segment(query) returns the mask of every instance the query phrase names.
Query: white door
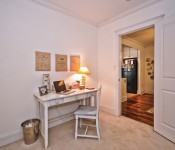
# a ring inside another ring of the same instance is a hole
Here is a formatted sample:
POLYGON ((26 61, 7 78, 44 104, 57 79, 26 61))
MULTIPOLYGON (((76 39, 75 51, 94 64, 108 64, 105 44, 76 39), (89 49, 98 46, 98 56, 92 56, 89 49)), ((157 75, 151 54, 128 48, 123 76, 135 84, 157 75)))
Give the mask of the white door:
POLYGON ((175 143, 175 16, 172 16, 168 18, 164 18, 161 22, 156 24, 155 27, 155 80, 155 91, 154 106, 155 110, 154 125, 154 130, 162 135, 171 141, 175 143))

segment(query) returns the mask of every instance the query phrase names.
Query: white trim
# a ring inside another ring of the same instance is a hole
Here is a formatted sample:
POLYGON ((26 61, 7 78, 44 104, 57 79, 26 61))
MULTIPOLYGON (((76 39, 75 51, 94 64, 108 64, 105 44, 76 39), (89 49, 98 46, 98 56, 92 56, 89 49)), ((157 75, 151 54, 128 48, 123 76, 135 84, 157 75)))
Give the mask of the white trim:
POLYGON ((51 2, 46 0, 30 0, 40 5, 48 8, 58 12, 62 13, 66 15, 74 18, 85 22, 98 28, 99 27, 103 26, 107 24, 115 21, 130 14, 134 13, 140 10, 150 6, 151 5, 158 3, 159 3, 163 0, 160 1, 156 0, 152 0, 146 1, 143 3, 128 10, 123 13, 120 14, 106 20, 101 22, 102 23, 98 23, 91 20, 83 17, 77 14, 76 13, 66 9, 51 2))
POLYGON ((113 109, 108 108, 106 107, 100 106, 100 110, 113 115, 116 115, 116 111, 113 109))
POLYGON ((120 70, 121 66, 121 36, 126 34, 140 30, 151 27, 151 26, 155 26, 156 23, 160 21, 161 21, 164 16, 165 15, 161 15, 159 16, 158 16, 154 18, 152 18, 143 22, 141 22, 132 26, 127 27, 119 30, 117 31, 116 32, 116 44, 115 48, 116 46, 115 52, 116 50, 116 55, 118 58, 118 62, 115 62, 119 65, 117 66, 118 70, 116 71, 116 88, 115 92, 116 90, 115 96, 116 94, 116 109, 115 111, 117 116, 120 116, 121 114, 121 82, 118 82, 117 80, 120 79, 121 79, 121 68, 120 70))
POLYGON ((22 139, 23 138, 23 134, 22 131, 20 131, 15 133, 14 133, 7 136, 3 137, 0 138, 0 147, 4 146, 11 143, 15 142, 22 139))
POLYGON ((154 5, 153 4, 161 2, 162 1, 158 1, 150 0, 151 1, 146 1, 145 3, 140 5, 128 10, 129 11, 125 11, 125 12, 115 16, 101 23, 99 23, 98 27, 101 27, 105 25, 118 20, 130 14, 132 14, 140 10, 150 6, 150 5, 154 5))
POLYGON ((145 89, 145 93, 152 94, 154 94, 154 90, 149 90, 145 89))
POLYGON ((87 19, 73 12, 69 11, 65 9, 60 6, 58 6, 49 1, 45 0, 30 0, 33 1, 35 3, 48 8, 61 13, 70 17, 74 17, 72 18, 77 19, 80 21, 82 21, 88 23, 90 25, 95 26, 93 27, 98 27, 98 24, 87 19))
POLYGON ((138 45, 136 49, 140 49, 144 49, 145 46, 141 43, 131 38, 126 35, 126 36, 122 38, 122 43, 126 45, 127 40, 128 41, 132 42, 138 45), (126 39, 126 42, 125 41, 126 39), (138 48, 138 47, 139 47, 140 48, 138 48))
POLYGON ((127 96, 123 96, 122 98, 122 102, 127 101, 127 96))

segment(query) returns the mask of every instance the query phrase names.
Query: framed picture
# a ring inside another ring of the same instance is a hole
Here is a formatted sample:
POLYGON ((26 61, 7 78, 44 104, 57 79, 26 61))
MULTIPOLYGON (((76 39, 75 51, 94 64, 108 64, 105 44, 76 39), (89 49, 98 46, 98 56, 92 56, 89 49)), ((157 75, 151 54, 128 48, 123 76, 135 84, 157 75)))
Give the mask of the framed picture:
POLYGON ((67 55, 65 55, 55 54, 55 61, 56 59, 55 64, 56 62, 55 69, 57 71, 67 71, 67 55))
POLYGON ((73 55, 71 56, 70 57, 70 71, 78 71, 80 67, 80 56, 78 55, 73 55))
POLYGON ((49 53, 44 52, 40 52, 36 51, 35 54, 35 70, 38 71, 50 71, 51 67, 51 54, 49 53))
POLYGON ((42 96, 48 94, 47 86, 45 85, 40 87, 39 86, 39 90, 40 96, 42 96))

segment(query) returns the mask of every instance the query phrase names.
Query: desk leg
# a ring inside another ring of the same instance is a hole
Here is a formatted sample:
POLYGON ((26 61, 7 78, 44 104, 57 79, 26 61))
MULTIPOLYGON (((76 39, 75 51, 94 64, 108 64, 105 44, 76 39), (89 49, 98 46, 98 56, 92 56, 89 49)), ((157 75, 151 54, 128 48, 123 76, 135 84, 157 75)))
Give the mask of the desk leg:
POLYGON ((48 145, 48 107, 46 106, 44 106, 44 139, 45 149, 47 149, 48 145))

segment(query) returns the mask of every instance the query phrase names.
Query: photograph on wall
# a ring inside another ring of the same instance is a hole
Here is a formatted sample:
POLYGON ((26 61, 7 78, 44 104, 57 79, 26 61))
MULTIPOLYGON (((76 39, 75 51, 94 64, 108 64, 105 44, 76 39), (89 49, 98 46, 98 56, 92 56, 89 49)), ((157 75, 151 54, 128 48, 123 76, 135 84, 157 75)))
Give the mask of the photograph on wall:
POLYGON ((38 71, 50 71, 51 69, 51 61, 50 63, 51 59, 51 54, 46 52, 40 52, 36 51, 35 54, 35 70, 38 71))
POLYGON ((55 54, 55 64, 56 62, 55 66, 55 70, 58 71, 67 71, 67 55, 65 55, 55 54))
POLYGON ((80 56, 78 55, 73 55, 71 56, 70 57, 70 71, 78 71, 80 67, 80 56))
POLYGON ((44 86, 39 87, 39 92, 41 97, 42 96, 48 94, 47 86, 46 85, 44 86))

